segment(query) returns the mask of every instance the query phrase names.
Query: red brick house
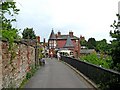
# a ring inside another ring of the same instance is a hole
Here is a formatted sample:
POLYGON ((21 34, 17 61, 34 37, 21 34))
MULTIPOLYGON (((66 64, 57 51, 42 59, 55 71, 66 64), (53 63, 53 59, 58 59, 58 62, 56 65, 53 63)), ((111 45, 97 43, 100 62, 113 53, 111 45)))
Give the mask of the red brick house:
POLYGON ((61 32, 59 32, 56 34, 55 35, 54 31, 53 29, 48 40, 48 44, 49 54, 51 52, 55 55, 57 50, 63 49, 67 49, 73 51, 74 57, 79 57, 80 55, 80 38, 77 37, 73 35, 73 32, 68 32, 70 33, 66 35, 62 35, 61 32))

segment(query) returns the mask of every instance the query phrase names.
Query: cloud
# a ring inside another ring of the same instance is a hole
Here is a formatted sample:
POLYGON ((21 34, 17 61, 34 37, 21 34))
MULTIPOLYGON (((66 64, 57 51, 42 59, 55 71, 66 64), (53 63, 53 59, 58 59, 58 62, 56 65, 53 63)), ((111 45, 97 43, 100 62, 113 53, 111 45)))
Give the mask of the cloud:
POLYGON ((43 40, 43 36, 44 37, 48 39, 52 28, 56 29, 55 30, 55 32, 60 31, 67 34, 69 31, 70 30, 74 31, 74 34, 79 37, 81 35, 85 36, 86 38, 87 39, 91 37, 93 37, 99 40, 105 38, 109 40, 110 40, 109 33, 110 28, 110 24, 112 24, 114 19, 116 19, 116 17, 115 15, 118 11, 118 0, 76 0, 16 0, 18 8, 21 10, 18 16, 17 17, 18 20, 17 25, 20 28, 29 27, 33 27, 37 35, 40 35, 42 40, 43 40), (103 35, 104 33, 104 37, 103 35))

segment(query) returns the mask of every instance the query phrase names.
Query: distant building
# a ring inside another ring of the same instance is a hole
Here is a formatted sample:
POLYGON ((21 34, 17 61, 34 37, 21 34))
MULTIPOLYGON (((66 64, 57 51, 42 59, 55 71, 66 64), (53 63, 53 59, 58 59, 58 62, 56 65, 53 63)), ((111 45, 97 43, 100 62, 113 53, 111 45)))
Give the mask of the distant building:
POLYGON ((92 53, 96 53, 95 49, 81 49, 80 51, 80 55, 87 55, 92 53))
POLYGON ((68 32, 70 33, 66 35, 62 35, 60 31, 56 34, 55 35, 53 28, 50 35, 50 36, 48 40, 48 45, 49 53, 52 52, 55 56, 56 52, 56 51, 61 50, 69 50, 73 51, 73 55, 76 57, 80 56, 80 38, 79 38, 75 36, 74 36, 72 31, 70 32, 68 32))

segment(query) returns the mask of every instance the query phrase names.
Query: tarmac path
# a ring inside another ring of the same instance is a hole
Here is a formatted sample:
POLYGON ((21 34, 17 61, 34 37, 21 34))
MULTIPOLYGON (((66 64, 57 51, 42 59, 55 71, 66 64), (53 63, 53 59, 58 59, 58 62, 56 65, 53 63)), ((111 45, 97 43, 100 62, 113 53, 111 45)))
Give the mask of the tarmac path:
POLYGON ((45 57, 46 62, 45 66, 42 66, 29 81, 25 86, 25 88, 93 88, 92 86, 79 75, 73 70, 62 62, 63 61, 58 61, 57 59, 53 58, 54 59, 46 58, 45 57))

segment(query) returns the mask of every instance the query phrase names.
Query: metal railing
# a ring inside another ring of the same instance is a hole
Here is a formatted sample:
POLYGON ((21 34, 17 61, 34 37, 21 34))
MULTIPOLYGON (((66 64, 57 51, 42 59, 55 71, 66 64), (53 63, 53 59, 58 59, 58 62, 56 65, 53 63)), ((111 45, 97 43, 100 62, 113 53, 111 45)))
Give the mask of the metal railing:
POLYGON ((111 89, 120 88, 120 73, 118 72, 107 69, 105 69, 101 67, 85 62, 72 58, 69 57, 61 56, 61 60, 69 64, 75 68, 87 77, 92 81, 99 87, 97 88, 104 89, 111 89))

